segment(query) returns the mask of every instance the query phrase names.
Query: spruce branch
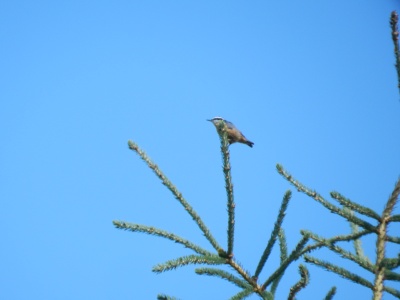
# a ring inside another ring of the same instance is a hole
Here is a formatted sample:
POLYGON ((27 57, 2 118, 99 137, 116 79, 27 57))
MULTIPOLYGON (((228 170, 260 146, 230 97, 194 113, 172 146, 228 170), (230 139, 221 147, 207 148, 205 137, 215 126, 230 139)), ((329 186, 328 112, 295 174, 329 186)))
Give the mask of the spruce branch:
MULTIPOLYGON (((349 241, 360 238, 360 237, 371 233, 371 232, 365 230, 360 232, 346 235, 337 236, 329 239, 325 239, 325 241, 317 242, 317 243, 306 246, 302 252, 302 254, 305 254, 325 246, 326 244, 329 245, 333 244, 340 241, 349 241)), ((315 234, 305 230, 301 230, 301 234, 311 235, 310 234, 316 235, 315 234)))
POLYGON ((241 266, 236 260, 232 259, 227 259, 227 264, 228 264, 242 276, 242 278, 248 282, 255 290, 257 293, 259 290, 259 288, 255 279, 251 277, 250 273, 241 266))
MULTIPOLYGON (((256 292, 253 291, 255 290, 249 289, 245 289, 230 298, 230 300, 241 300, 246 298, 256 292)), ((259 292, 258 294, 262 299, 267 300, 274 300, 273 296, 268 292, 266 291, 261 291, 263 292, 259 292)))
POLYGON ((384 209, 382 219, 387 222, 390 221, 392 212, 394 208, 398 201, 398 199, 400 192, 400 179, 396 182, 395 187, 384 209))
POLYGON ((376 272, 375 271, 375 267, 369 260, 364 257, 366 256, 361 256, 355 255, 348 251, 336 245, 334 239, 327 239, 320 237, 317 235, 313 233, 306 231, 309 237, 314 240, 318 242, 327 248, 336 253, 344 258, 348 259, 358 264, 358 265, 372 273, 376 272))
MULTIPOLYGON (((384 283, 386 270, 384 262, 385 258, 385 252, 387 233, 387 229, 390 218, 393 210, 397 202, 400 191, 400 180, 398 180, 392 193, 387 202, 382 215, 380 224, 378 226, 378 235, 376 245, 377 256, 375 264, 376 268, 374 284, 373 290, 374 294, 373 299, 376 300, 382 299, 384 287, 384 283)), ((397 18, 397 13, 395 17, 397 18)), ((397 25, 397 19, 396 23, 397 25)))
POLYGON ((287 245, 286 238, 283 228, 280 228, 279 234, 278 234, 280 249, 280 259, 281 263, 285 261, 287 259, 288 255, 287 245))
MULTIPOLYGON (((362 258, 368 260, 368 257, 366 257, 363 251, 362 245, 361 243, 361 239, 356 239, 353 241, 353 245, 357 256, 362 258)), ((358 227, 356 224, 352 223, 350 223, 351 228, 353 233, 358 233, 358 227)))
MULTIPOLYGON (((278 234, 280 249, 280 260, 281 264, 287 259, 288 253, 286 239, 284 231, 282 227, 281 227, 278 234)), ((276 291, 282 277, 283 277, 283 272, 279 277, 274 280, 271 286, 271 292, 274 296, 276 291)))
POLYGON ((392 215, 390 219, 389 218, 389 222, 400 222, 400 214, 396 214, 398 215, 392 215))
POLYGON ((337 266, 325 261, 320 260, 314 257, 308 255, 304 255, 304 258, 306 262, 316 265, 334 273, 335 273, 356 283, 363 285, 371 289, 373 287, 372 283, 365 279, 355 274, 350 272, 343 268, 337 266))
POLYGON ((172 297, 164 294, 160 294, 158 295, 157 296, 157 300, 179 300, 178 298, 172 297))
POLYGON ((273 294, 267 291, 257 284, 257 282, 255 278, 250 276, 250 273, 243 268, 240 264, 233 259, 227 259, 226 262, 229 265, 241 275, 243 279, 247 281, 247 283, 251 285, 253 289, 253 291, 259 295, 264 299, 273 300, 273 294))
POLYGON ((228 228, 227 233, 228 239, 227 256, 232 257, 233 253, 234 237, 235 215, 235 207, 233 191, 233 186, 231 174, 230 157, 228 135, 226 130, 227 128, 225 122, 221 121, 217 125, 217 131, 219 135, 221 144, 221 149, 223 164, 223 170, 225 182, 225 186, 227 194, 227 200, 228 222, 228 228))
POLYGON ((390 24, 392 33, 392 38, 394 45, 394 49, 395 61, 396 61, 395 65, 397 73, 398 79, 398 87, 400 90, 400 61, 399 42, 398 22, 398 15, 396 11, 392 11, 390 20, 390 24))
POLYGON ((295 248, 284 262, 281 263, 281 264, 275 271, 264 283, 261 288, 264 290, 268 287, 268 285, 279 277, 287 268, 290 264, 296 260, 302 255, 302 251, 309 240, 309 236, 308 235, 304 235, 300 241, 298 243, 295 248))
POLYGON ((160 264, 157 265, 152 268, 152 271, 156 273, 160 273, 178 268, 179 267, 185 266, 191 264, 203 264, 216 265, 220 265, 225 263, 225 259, 220 258, 219 256, 213 255, 206 255, 208 256, 200 255, 188 255, 190 256, 186 256, 180 257, 176 259, 170 260, 164 263, 160 264))
MULTIPOLYGON (((386 241, 398 244, 400 244, 400 237, 394 237, 387 235, 384 237, 386 241)), ((389 222, 390 220, 390 216, 388 221, 389 222)))
POLYGON ((258 294, 263 298, 261 299, 268 300, 274 300, 273 296, 267 291, 263 291, 258 294))
POLYGON ((303 193, 307 195, 315 200, 324 206, 328 209, 333 213, 337 214, 343 217, 349 221, 355 223, 363 228, 373 232, 377 232, 377 230, 374 226, 367 222, 350 214, 344 210, 332 204, 326 200, 320 195, 317 192, 313 191, 300 183, 300 182, 294 179, 290 174, 285 171, 281 165, 277 164, 276 168, 279 174, 280 174, 293 185, 295 186, 298 191, 303 193))
POLYGON ((380 220, 380 216, 376 212, 369 208, 361 205, 350 200, 350 199, 346 198, 339 193, 334 191, 330 193, 331 197, 336 200, 342 205, 345 207, 349 208, 351 211, 355 211, 361 214, 365 215, 374 219, 378 221, 380 220))
MULTIPOLYGON (((347 236, 340 236, 327 239, 319 236, 314 233, 308 231, 302 230, 301 233, 306 234, 312 239, 318 243, 306 246, 302 253, 304 254, 308 253, 318 248, 325 247, 336 253, 342 257, 350 260, 356 263, 363 268, 372 273, 376 273, 376 266, 369 261, 368 257, 355 255, 348 251, 336 245, 337 242, 342 241, 349 241, 357 237, 355 233, 347 236), (353 236, 353 238, 349 239, 350 236, 353 236)), ((400 275, 389 270, 385 270, 384 277, 388 280, 400 281, 400 275)), ((390 261, 392 264, 396 259, 390 261)), ((382 263, 386 263, 386 259, 385 261, 382 263)))
POLYGON ((393 288, 384 286, 384 291, 385 291, 391 294, 400 299, 400 291, 393 288))
MULTIPOLYGON (((354 282, 369 288, 374 291, 374 286, 372 283, 365 279, 360 276, 350 272, 343 268, 334 265, 329 263, 307 255, 303 255, 306 262, 314 264, 323 268, 327 270, 337 274, 354 282)), ((397 297, 400 297, 400 291, 398 291, 392 288, 383 286, 383 290, 397 297)))
POLYGON ((333 297, 336 293, 336 288, 335 286, 331 288, 328 292, 324 299, 325 300, 329 300, 333 299, 333 297))
POLYGON ((152 169, 157 176, 168 189, 172 192, 175 197, 181 204, 190 215, 197 224, 204 234, 207 239, 217 251, 220 249, 222 249, 213 236, 207 227, 203 222, 200 217, 190 204, 185 200, 183 196, 167 177, 161 171, 156 164, 154 164, 144 151, 140 149, 138 145, 132 141, 128 141, 128 145, 131 150, 135 151, 148 166, 151 170, 152 169))
POLYGON ((385 258, 382 262, 387 269, 391 270, 396 268, 400 266, 400 253, 399 253, 397 258, 385 258))
MULTIPOLYGON (((391 264, 391 259, 386 259, 381 263, 383 263, 386 270, 385 271, 385 280, 400 281, 400 274, 395 272, 391 271, 393 267, 393 264, 391 264), (389 265, 387 265, 385 260, 389 260, 389 265)), ((399 265, 397 261, 397 263, 397 268, 399 265)))
POLYGON ((206 275, 219 277, 228 281, 243 289, 249 289, 253 290, 252 286, 250 285, 245 281, 223 270, 212 268, 198 268, 195 270, 196 274, 202 275, 206 275))
POLYGON ((230 300, 241 300, 246 298, 252 294, 254 293, 253 289, 249 288, 251 289, 247 289, 243 290, 230 298, 230 300))
POLYGON ((205 255, 213 255, 212 253, 204 249, 199 246, 194 244, 189 241, 174 234, 154 227, 137 224, 120 221, 113 221, 113 223, 116 228, 133 232, 140 232, 162 237, 183 245, 187 248, 191 249, 200 254, 205 255))
POLYGON ((290 288, 290 292, 288 298, 288 300, 294 300, 296 295, 300 290, 305 288, 308 285, 309 281, 309 272, 307 268, 304 265, 300 264, 299 267, 299 271, 301 278, 295 285, 290 288))
POLYGON ((262 255, 255 272, 254 277, 257 278, 261 272, 271 252, 277 236, 281 227, 288 205, 289 201, 291 197, 291 192, 289 189, 285 194, 281 205, 279 213, 269 240, 265 249, 262 255))
MULTIPOLYGON (((369 259, 364 254, 361 243, 361 239, 354 239, 353 241, 353 245, 357 256, 368 261, 369 263, 369 259)), ((349 222, 351 228, 351 232, 356 234, 357 233, 359 232, 359 226, 351 222, 349 222)), ((348 213, 354 214, 354 211, 347 207, 344 208, 350 212, 348 213)))

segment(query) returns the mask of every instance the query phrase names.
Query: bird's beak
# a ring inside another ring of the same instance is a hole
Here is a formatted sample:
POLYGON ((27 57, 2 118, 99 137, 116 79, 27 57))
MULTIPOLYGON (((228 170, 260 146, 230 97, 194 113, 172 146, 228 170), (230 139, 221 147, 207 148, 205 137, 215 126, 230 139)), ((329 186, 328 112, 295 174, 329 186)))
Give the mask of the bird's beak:
POLYGON ((209 122, 213 121, 211 119, 207 119, 206 121, 211 121, 209 122))

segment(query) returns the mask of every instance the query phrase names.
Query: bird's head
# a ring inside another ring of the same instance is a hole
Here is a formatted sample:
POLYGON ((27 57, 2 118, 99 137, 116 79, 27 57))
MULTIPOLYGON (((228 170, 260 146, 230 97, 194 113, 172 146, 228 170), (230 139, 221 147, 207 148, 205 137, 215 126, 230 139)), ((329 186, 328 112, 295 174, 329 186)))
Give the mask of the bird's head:
POLYGON ((223 118, 219 117, 215 117, 211 119, 206 120, 211 122, 216 126, 219 122, 223 121, 224 122, 225 120, 223 118))

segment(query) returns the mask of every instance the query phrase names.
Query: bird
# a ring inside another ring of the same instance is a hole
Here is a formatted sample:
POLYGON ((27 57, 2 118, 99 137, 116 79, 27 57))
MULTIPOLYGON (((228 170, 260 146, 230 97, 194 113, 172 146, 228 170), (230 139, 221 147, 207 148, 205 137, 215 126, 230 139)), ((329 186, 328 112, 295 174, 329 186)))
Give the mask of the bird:
POLYGON ((216 127, 218 132, 218 126, 220 122, 224 122, 226 126, 227 133, 229 145, 230 144, 237 142, 245 144, 249 146, 249 147, 253 147, 254 143, 250 141, 236 128, 234 124, 220 117, 215 117, 211 119, 206 120, 212 122, 216 127))

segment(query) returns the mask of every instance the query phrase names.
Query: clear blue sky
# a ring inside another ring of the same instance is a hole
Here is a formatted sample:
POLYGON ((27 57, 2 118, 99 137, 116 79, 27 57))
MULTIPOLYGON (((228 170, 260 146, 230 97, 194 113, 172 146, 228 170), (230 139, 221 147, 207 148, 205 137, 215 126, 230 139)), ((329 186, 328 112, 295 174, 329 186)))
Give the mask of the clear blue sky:
MULTIPOLYGON (((399 1, 236 1, 1 1, 0 6, 0 123, 1 250, 0 299, 156 299, 157 293, 166 293, 184 299, 227 299, 239 289, 216 278, 195 275, 193 266, 158 275, 151 272, 151 267, 166 260, 192 253, 179 245, 159 238, 115 230, 111 220, 120 220, 156 226, 176 233, 212 250, 205 239, 179 204, 139 158, 127 148, 128 138, 136 141, 172 180, 201 216, 222 245, 226 245, 226 203, 218 136, 208 118, 221 116, 235 123, 255 145, 252 149, 244 145, 232 145, 231 158, 236 206, 235 256, 250 272, 254 271, 272 229, 284 192, 291 188, 293 195, 284 224, 290 251, 300 238, 299 229, 311 229, 325 237, 349 232, 349 225, 294 189, 274 169, 279 162, 299 180, 329 198, 329 191, 336 190, 355 201, 381 212, 400 174, 400 102, 389 23, 390 11, 400 8, 399 1)), ((370 291, 310 265, 311 283, 298 299, 322 299, 332 285, 339 287, 336 299, 349 299, 349 292, 361 299, 370 299, 370 291)), ((289 289, 298 279, 297 262, 289 268, 279 289, 278 298, 285 299, 289 289)), ((321 251, 312 254, 347 267, 371 280, 360 268, 341 260, 329 252, 321 251)), ((261 277, 265 278, 279 262, 276 248, 261 277)), ((363 241, 368 255, 374 260, 374 238, 363 241)), ((400 250, 394 247, 387 252, 392 256, 400 250)), ((391 234, 398 233, 400 228, 392 227, 391 234)))

